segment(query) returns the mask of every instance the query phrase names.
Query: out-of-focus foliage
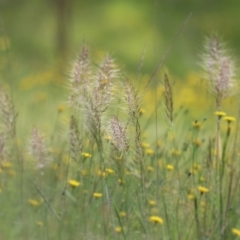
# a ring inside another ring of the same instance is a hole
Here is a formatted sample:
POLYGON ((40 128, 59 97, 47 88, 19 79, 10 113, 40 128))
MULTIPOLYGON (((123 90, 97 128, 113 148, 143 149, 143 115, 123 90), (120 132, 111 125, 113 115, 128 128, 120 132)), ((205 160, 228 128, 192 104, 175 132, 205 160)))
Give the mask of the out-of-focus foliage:
POLYGON ((239 45, 240 35, 238 30, 240 26, 238 8, 240 4, 236 1, 217 1, 197 0, 193 1, 187 0, 157 0, 147 1, 143 0, 133 1, 124 0, 120 1, 96 1, 50 0, 34 1, 24 0, 20 1, 8 0, 0 0, 0 12, 11 47, 11 53, 22 62, 26 63, 31 67, 37 68, 51 64, 59 57, 65 63, 76 53, 84 40, 99 52, 106 50, 114 54, 117 59, 129 70, 136 72, 137 66, 143 52, 145 52, 144 71, 151 72, 163 54, 181 25, 191 12, 192 16, 174 45, 165 63, 175 75, 186 76, 186 71, 199 69, 196 63, 204 35, 217 31, 230 41, 231 48, 236 49, 236 56, 240 51, 239 45), (59 53, 62 47, 63 54, 59 53))

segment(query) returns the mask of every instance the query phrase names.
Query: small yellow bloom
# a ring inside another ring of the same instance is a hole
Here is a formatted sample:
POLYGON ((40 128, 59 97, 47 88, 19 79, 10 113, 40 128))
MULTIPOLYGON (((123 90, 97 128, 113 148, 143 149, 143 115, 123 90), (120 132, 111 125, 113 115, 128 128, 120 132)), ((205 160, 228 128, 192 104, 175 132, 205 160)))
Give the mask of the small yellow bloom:
POLYGON ((105 171, 106 173, 110 174, 114 174, 114 170, 110 168, 106 168, 105 171))
POLYGON ((120 233, 122 232, 122 228, 120 227, 115 227, 115 232, 120 233))
POLYGON ((149 200, 148 202, 150 206, 156 206, 156 201, 152 200, 149 200))
POLYGON ((192 125, 194 128, 199 129, 201 126, 202 125, 201 122, 200 122, 197 120, 193 122, 192 125))
POLYGON ((40 205, 40 201, 39 203, 38 201, 33 199, 29 199, 28 202, 30 205, 36 207, 34 206, 39 206, 40 205))
POLYGON ((181 153, 182 152, 176 149, 175 149, 173 150, 172 151, 172 155, 175 156, 179 156, 181 153))
POLYGON ((111 139, 111 136, 105 135, 104 138, 108 141, 112 140, 111 139))
POLYGON ((198 189, 201 194, 209 192, 209 189, 201 186, 198 186, 198 189))
POLYGON ((58 113, 62 113, 65 109, 66 108, 62 105, 59 105, 57 109, 58 111, 58 113))
POLYGON ((237 120, 233 117, 227 116, 223 118, 225 119, 224 120, 228 122, 229 123, 237 120))
POLYGON ((154 153, 155 152, 151 149, 146 149, 145 151, 147 155, 153 155, 154 153))
POLYGON ((154 168, 150 166, 149 167, 148 165, 147 170, 150 172, 154 171, 154 168))
POLYGON ((222 111, 216 111, 214 114, 220 118, 226 116, 226 113, 222 111))
POLYGON ((7 161, 3 162, 2 161, 1 165, 3 169, 7 168, 11 168, 12 167, 12 163, 7 161))
POLYGON ((154 223, 157 224, 163 224, 163 219, 157 216, 151 216, 149 219, 149 221, 154 223))
POLYGON ((232 231, 233 235, 238 236, 240 237, 240 230, 236 228, 232 228, 232 231))
POLYGON ((144 114, 145 113, 145 109, 142 109, 142 107, 139 111, 140 116, 144 114))
POLYGON ((192 200, 196 197, 194 195, 190 193, 191 194, 187 194, 189 195, 187 196, 189 200, 192 200))
POLYGON ((93 156, 91 154, 84 152, 82 152, 81 155, 85 158, 91 158, 93 156))
POLYGON ((68 181, 69 185, 71 185, 73 187, 78 187, 80 184, 81 183, 75 180, 70 180, 68 181))
POLYGON ((202 142, 198 140, 194 140, 193 143, 194 146, 199 147, 202 145, 202 142))
POLYGON ((98 175, 103 178, 106 176, 106 172, 104 171, 98 170, 98 175))
POLYGON ((125 184, 124 183, 123 179, 118 179, 118 181, 121 186, 125 184))
POLYGON ((166 166, 167 170, 171 171, 174 170, 174 166, 170 164, 169 164, 166 166))
POLYGON ((142 142, 142 147, 145 148, 149 148, 150 146, 150 144, 145 142, 142 142))
POLYGON ((126 217, 127 215, 127 213, 123 211, 119 213, 120 217, 126 217))
POLYGON ((102 193, 96 193, 98 192, 94 193, 93 192, 93 197, 96 198, 101 198, 102 197, 102 193))
POLYGON ((200 177, 200 181, 203 182, 205 181, 205 178, 204 177, 200 177))

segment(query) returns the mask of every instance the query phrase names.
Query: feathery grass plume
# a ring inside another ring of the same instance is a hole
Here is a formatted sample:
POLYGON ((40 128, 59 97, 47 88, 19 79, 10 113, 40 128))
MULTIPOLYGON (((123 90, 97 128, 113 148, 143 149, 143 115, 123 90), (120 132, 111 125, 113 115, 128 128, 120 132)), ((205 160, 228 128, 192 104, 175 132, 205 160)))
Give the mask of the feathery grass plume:
POLYGON ((36 127, 33 127, 30 142, 30 152, 33 157, 38 161, 37 166, 37 168, 41 168, 40 169, 44 168, 49 161, 49 153, 45 143, 44 139, 42 135, 36 127))
POLYGON ((16 133, 16 122, 17 114, 16 114, 14 105, 11 99, 3 88, 4 87, 0 86, 0 114, 3 124, 3 130, 6 131, 6 135, 8 135, 12 137, 10 138, 14 138, 16 133))
POLYGON ((140 109, 141 99, 133 85, 129 79, 126 79, 126 83, 124 87, 125 89, 125 99, 127 103, 128 109, 128 113, 133 124, 134 122, 135 124, 136 119, 138 119, 140 114, 140 109))
POLYGON ((205 73, 205 77, 208 81, 209 88, 211 92, 214 96, 216 100, 217 109, 220 110, 222 100, 227 97, 233 94, 234 87, 236 86, 236 80, 235 82, 236 72, 235 61, 229 52, 226 48, 225 44, 221 42, 219 36, 214 34, 209 38, 207 38, 204 47, 204 51, 201 56, 202 61, 201 65, 205 73))
POLYGON ((114 92, 118 84, 118 73, 119 71, 116 66, 113 59, 107 54, 100 65, 98 70, 96 74, 92 78, 92 83, 88 90, 85 93, 83 100, 81 104, 81 108, 83 112, 86 127, 91 133, 93 137, 96 141, 99 141, 101 137, 102 128, 107 126, 108 120, 105 121, 106 113, 105 113, 109 107, 111 102, 115 99, 114 92))
POLYGON ((101 64, 98 73, 96 77, 97 79, 97 85, 94 92, 95 94, 95 101, 99 106, 99 110, 103 112, 104 111, 106 110, 109 104, 109 103, 112 99, 112 92, 114 88, 114 84, 118 77, 118 74, 119 70, 116 66, 114 59, 111 58, 109 54, 106 54, 106 55, 101 64))
POLYGON ((116 165, 117 170, 119 178, 120 184, 123 183, 124 172, 125 166, 126 161, 125 154, 129 147, 126 131, 119 119, 116 116, 112 116, 110 122, 110 135, 112 136, 111 147, 111 155, 110 155, 116 165))
POLYGON ((173 99, 172 88, 168 77, 166 73, 164 76, 164 84, 165 92, 164 90, 165 107, 165 113, 167 118, 172 125, 173 121, 173 99))
POLYGON ((140 112, 141 101, 142 99, 138 94, 137 90, 134 87, 129 79, 127 79, 127 81, 124 87, 125 87, 125 99, 127 103, 128 109, 128 114, 130 118, 130 121, 133 126, 135 129, 135 139, 136 157, 135 155, 136 161, 141 161, 141 160, 143 157, 143 150, 141 136, 141 130, 139 122, 140 112))
POLYGON ((77 160, 79 155, 82 150, 82 141, 81 141, 76 118, 72 115, 71 118, 70 123, 69 136, 70 146, 71 156, 76 162, 77 160))
POLYGON ((71 93, 70 99, 70 103, 74 108, 78 108, 79 104, 80 101, 81 103, 81 99, 84 95, 86 91, 90 86, 92 78, 92 73, 91 64, 89 56, 89 51, 86 45, 83 45, 83 46, 80 53, 74 63, 73 69, 71 73, 70 81, 72 94, 71 93))
POLYGON ((116 149, 120 152, 127 151, 129 146, 128 143, 126 132, 126 130, 123 126, 119 119, 115 116, 112 116, 111 120, 110 121, 110 129, 112 137, 112 143, 116 149))

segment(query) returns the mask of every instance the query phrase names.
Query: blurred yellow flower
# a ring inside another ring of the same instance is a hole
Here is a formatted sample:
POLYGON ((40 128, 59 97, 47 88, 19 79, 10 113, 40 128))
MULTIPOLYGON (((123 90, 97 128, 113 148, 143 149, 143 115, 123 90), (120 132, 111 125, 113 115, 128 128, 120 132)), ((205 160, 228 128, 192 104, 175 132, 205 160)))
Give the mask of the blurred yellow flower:
POLYGON ((147 169, 150 173, 151 172, 155 170, 154 169, 152 166, 148 166, 147 169))
POLYGON ((232 228, 232 231, 233 235, 238 236, 240 237, 240 230, 236 228, 232 228))
POLYGON ((142 147, 145 148, 149 148, 150 144, 145 142, 142 142, 142 147))
POLYGON ((223 118, 223 119, 229 123, 237 120, 233 117, 227 116, 223 118))
POLYGON ((166 166, 167 170, 171 171, 174 170, 174 166, 170 164, 169 164, 166 166))
POLYGON ((149 200, 148 202, 150 206, 156 206, 156 201, 152 200, 149 200))
POLYGON ((96 198, 101 198, 102 197, 102 193, 99 193, 95 192, 94 194, 93 192, 93 197, 96 198))
POLYGON ((91 158, 93 156, 91 154, 86 152, 82 152, 81 155, 85 158, 91 158))
POLYGON ((226 113, 221 111, 216 111, 214 114, 219 117, 221 118, 222 117, 226 116, 226 113))
POLYGON ((151 216, 149 219, 149 221, 154 223, 157 224, 163 224, 163 219, 157 216, 151 216))
POLYGON ((78 187, 80 184, 81 183, 75 180, 69 180, 68 182, 70 186, 74 187, 78 187))
POLYGON ((127 215, 127 213, 123 211, 118 214, 122 217, 126 217, 127 215))
POLYGON ((115 227, 115 232, 120 233, 122 232, 122 228, 120 227, 115 227))
POLYGON ((200 122, 196 120, 196 121, 193 122, 192 125, 194 128, 198 129, 202 126, 201 122, 200 122))
POLYGON ((65 106, 61 105, 59 105, 57 109, 58 111, 58 113, 62 113, 65 109, 65 106))
POLYGON ((199 186, 198 185, 198 189, 201 194, 209 192, 209 189, 205 187, 199 186))
POLYGON ((110 174, 114 174, 114 170, 110 168, 106 168, 105 171, 106 173, 110 174))
POLYGON ((36 207, 34 206, 38 206, 42 203, 34 199, 28 199, 28 202, 30 205, 36 207))
POLYGON ((3 169, 7 168, 11 168, 12 167, 12 163, 7 161, 3 161, 2 163, 1 161, 1 166, 3 169))
POLYGON ((153 155, 154 153, 155 152, 151 149, 146 149, 145 151, 147 155, 153 155))

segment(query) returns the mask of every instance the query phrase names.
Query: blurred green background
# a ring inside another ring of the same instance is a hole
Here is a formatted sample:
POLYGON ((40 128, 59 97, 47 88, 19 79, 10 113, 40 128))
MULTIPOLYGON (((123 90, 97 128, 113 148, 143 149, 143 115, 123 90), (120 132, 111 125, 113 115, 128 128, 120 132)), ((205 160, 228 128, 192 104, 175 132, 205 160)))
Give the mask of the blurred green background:
POLYGON ((191 12, 192 16, 181 34, 178 38, 166 60, 165 64, 174 75, 184 77, 187 71, 199 69, 197 63, 204 36, 216 31, 226 39, 236 55, 240 53, 239 43, 240 39, 240 23, 239 19, 240 3, 235 0, 222 1, 216 0, 105 0, 98 1, 94 0, 84 1, 62 0, 0 0, 0 12, 2 20, 10 45, 11 60, 20 67, 20 71, 37 71, 43 68, 51 66, 55 63, 56 59, 60 60, 67 65, 72 58, 77 54, 84 39, 95 51, 109 51, 127 71, 136 72, 137 67, 143 51, 145 51, 144 72, 151 73, 174 37, 180 26, 191 12))
MULTIPOLYGON (((0 81, 12 86, 14 99, 19 115, 18 122, 19 128, 24 134, 29 127, 26 118, 30 118, 32 123, 46 130, 51 131, 52 125, 58 122, 58 110, 59 104, 67 104, 68 94, 66 90, 68 75, 71 68, 71 63, 85 41, 89 45, 94 62, 98 63, 100 58, 106 50, 114 57, 119 65, 127 75, 135 76, 141 59, 143 58, 143 66, 141 70, 142 78, 139 84, 149 79, 155 68, 186 18, 192 13, 191 17, 174 44, 164 63, 176 82, 178 79, 175 101, 177 107, 182 106, 192 110, 191 120, 195 118, 203 118, 205 113, 200 111, 201 108, 210 106, 210 112, 214 112, 214 100, 206 97, 206 92, 200 95, 199 77, 200 69, 198 63, 205 36, 209 36, 212 32, 218 32, 228 44, 236 58, 240 53, 240 23, 239 19, 240 7, 240 2, 235 0, 222 1, 216 0, 93 0, 84 1, 63 0, 0 0, 0 16, 1 20, 0 43, 0 81), (188 82, 188 87, 181 82, 188 82), (6 51, 6 41, 9 47, 6 51)), ((149 116, 154 112, 153 95, 151 91, 146 98, 149 116)))

